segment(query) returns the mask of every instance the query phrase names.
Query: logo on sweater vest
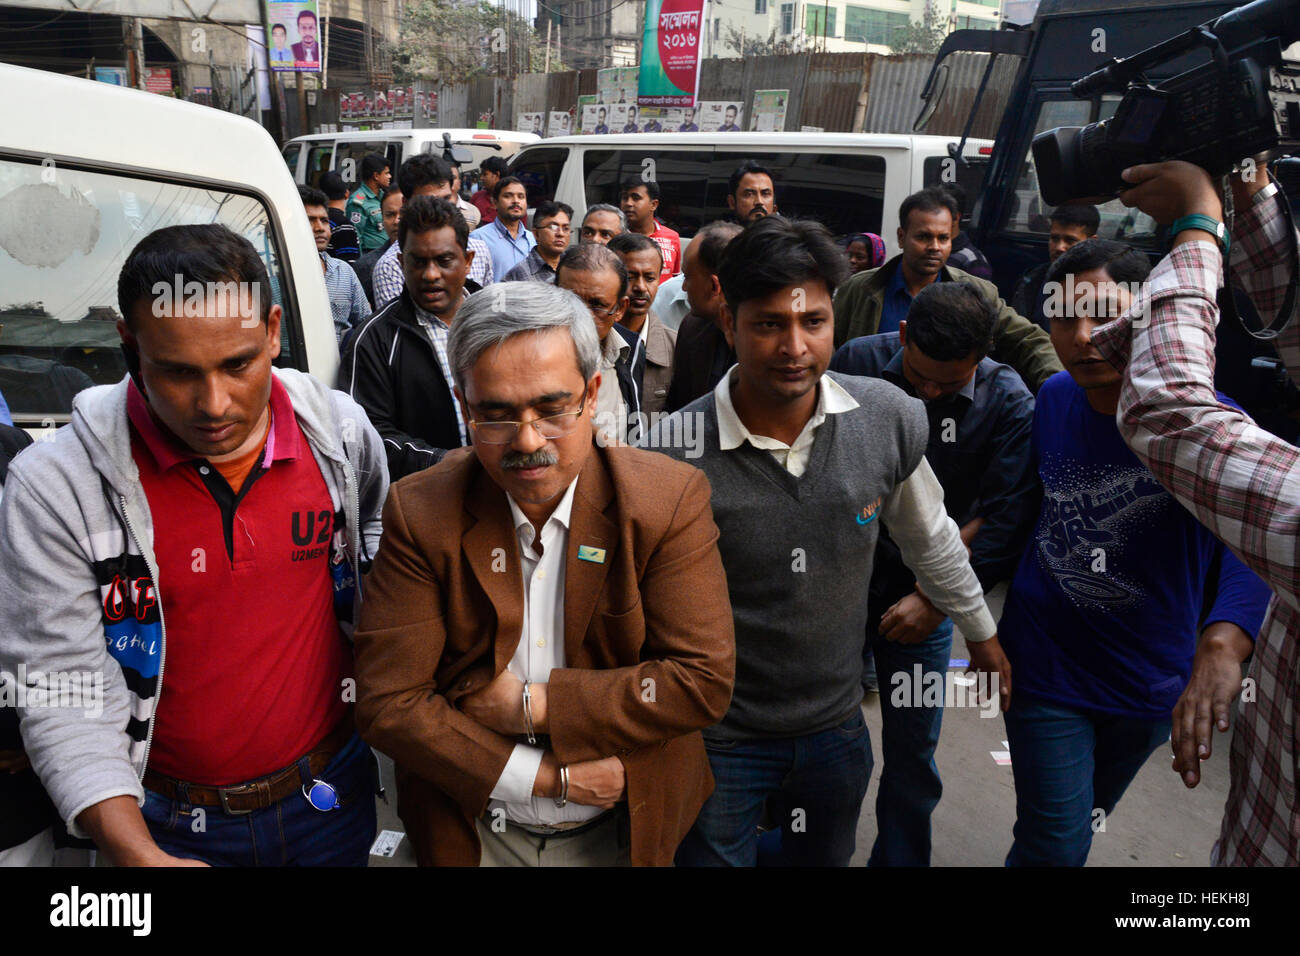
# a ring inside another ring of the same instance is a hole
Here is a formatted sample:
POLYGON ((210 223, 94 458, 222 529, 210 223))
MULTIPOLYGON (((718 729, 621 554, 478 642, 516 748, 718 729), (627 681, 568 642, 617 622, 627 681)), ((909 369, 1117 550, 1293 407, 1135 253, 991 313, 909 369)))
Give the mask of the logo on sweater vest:
POLYGON ((858 515, 854 516, 856 521, 859 525, 866 525, 872 522, 878 515, 883 499, 878 497, 875 501, 863 507, 858 515))

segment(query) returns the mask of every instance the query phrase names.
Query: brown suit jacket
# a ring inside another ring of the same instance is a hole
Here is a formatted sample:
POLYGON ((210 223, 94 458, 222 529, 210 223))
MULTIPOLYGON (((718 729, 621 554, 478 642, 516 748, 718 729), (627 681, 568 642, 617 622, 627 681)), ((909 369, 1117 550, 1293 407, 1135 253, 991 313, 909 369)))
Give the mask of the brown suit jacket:
MULTIPOLYGON (((618 755, 625 765, 633 865, 667 865, 714 786, 700 730, 717 722, 730 706, 735 656, 732 614, 710 506, 710 488, 703 472, 652 451, 595 446, 580 473, 571 512, 564 601, 566 667, 552 672, 547 691, 551 747, 562 764, 618 755), (604 563, 576 560, 580 544, 605 549, 604 563)), ((397 762, 398 808, 422 865, 478 865, 481 850, 473 820, 482 813, 516 742, 478 724, 455 707, 459 698, 491 681, 507 667, 522 633, 523 593, 519 549, 505 493, 485 472, 471 449, 458 449, 440 463, 393 484, 384 512, 384 536, 365 586, 365 598, 355 639, 358 727, 365 740, 397 762)))
POLYGON ((662 323, 652 310, 647 317, 647 333, 643 376, 641 384, 641 410, 647 414, 661 412, 665 409, 669 390, 673 375, 674 352, 677 339, 677 331, 670 329, 662 323))

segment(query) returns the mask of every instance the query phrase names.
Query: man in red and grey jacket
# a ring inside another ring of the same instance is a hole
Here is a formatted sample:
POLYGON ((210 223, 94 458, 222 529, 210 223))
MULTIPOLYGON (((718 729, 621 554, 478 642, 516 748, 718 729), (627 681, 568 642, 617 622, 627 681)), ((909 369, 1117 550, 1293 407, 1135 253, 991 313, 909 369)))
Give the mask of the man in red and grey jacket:
POLYGON ((377 548, 388 477, 380 439, 357 404, 302 373, 271 368, 280 346, 281 308, 272 304, 268 273, 251 243, 221 225, 163 228, 140 240, 119 274, 119 327, 129 372, 118 384, 89 389, 76 396, 71 424, 13 461, 0 511, 0 665, 28 688, 18 710, 28 758, 73 835, 92 837, 114 864, 365 865, 375 828, 372 756, 353 729, 351 628, 364 570, 377 548), (70 688, 44 687, 55 677, 70 688))

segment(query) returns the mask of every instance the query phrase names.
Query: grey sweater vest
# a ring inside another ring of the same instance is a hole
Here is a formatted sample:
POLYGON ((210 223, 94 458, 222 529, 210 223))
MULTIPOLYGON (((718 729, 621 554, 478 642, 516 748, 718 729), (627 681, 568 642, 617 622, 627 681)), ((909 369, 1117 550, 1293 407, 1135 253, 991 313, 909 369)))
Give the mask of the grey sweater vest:
POLYGON ((861 702, 860 682, 869 589, 882 500, 920 464, 930 432, 923 404, 886 381, 827 373, 859 402, 859 408, 828 416, 816 432, 807 469, 800 479, 783 470, 770 453, 746 443, 725 453, 720 448, 715 399, 712 392, 658 423, 645 445, 704 469, 712 488, 712 507, 734 615, 737 656, 734 696, 727 715, 704 735, 711 742, 806 735, 831 728, 848 719, 861 702), (699 457, 688 457, 680 439, 684 416, 693 416, 694 431, 684 433, 702 438, 699 457))

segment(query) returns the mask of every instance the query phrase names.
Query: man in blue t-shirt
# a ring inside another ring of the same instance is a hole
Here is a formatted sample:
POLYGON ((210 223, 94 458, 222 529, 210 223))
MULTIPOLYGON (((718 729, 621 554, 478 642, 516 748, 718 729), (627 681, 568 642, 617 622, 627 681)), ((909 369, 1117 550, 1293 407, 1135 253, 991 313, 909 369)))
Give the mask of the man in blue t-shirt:
POLYGON ((1032 440, 1044 493, 1037 524, 1011 585, 999 627, 1013 671, 1016 692, 1005 718, 1017 794, 1017 819, 1007 865, 1084 865, 1093 835, 1149 756, 1169 738, 1172 721, 1240 688, 1240 662, 1249 656, 1269 598, 1268 588, 1167 493, 1125 445, 1115 421, 1123 374, 1102 359, 1091 343, 1092 329, 1146 300, 1140 288, 1150 269, 1146 255, 1119 242, 1091 238, 1072 247, 1051 266, 1045 287, 1052 342, 1066 371, 1049 378, 1037 394, 1032 440))

